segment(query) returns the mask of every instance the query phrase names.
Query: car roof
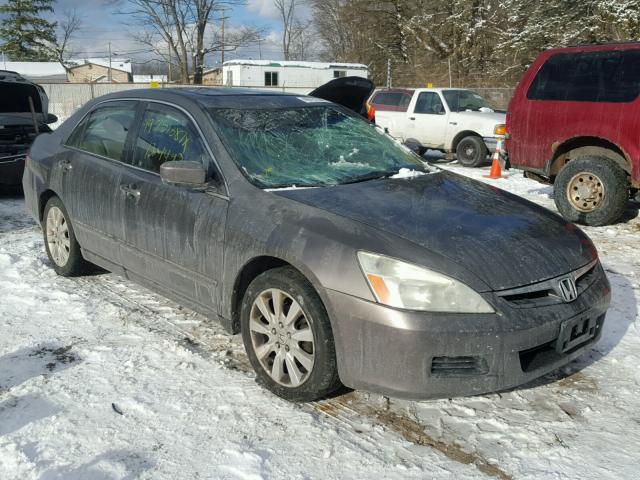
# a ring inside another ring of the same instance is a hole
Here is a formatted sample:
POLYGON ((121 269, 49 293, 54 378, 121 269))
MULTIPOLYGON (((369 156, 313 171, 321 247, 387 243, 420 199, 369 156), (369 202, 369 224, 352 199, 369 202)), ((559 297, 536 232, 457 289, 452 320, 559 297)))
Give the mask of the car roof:
POLYGON ((329 103, 325 100, 300 94, 270 91, 254 88, 222 87, 198 87, 174 88, 157 88, 131 89, 112 93, 99 98, 107 100, 127 99, 156 100, 178 103, 194 102, 205 108, 243 108, 252 109, 298 107, 306 105, 310 106, 315 103, 329 103))
POLYGON ((543 53, 564 53, 587 52, 608 51, 631 50, 640 49, 640 42, 609 42, 611 43, 589 44, 578 45, 560 48, 554 48, 548 49, 543 53))

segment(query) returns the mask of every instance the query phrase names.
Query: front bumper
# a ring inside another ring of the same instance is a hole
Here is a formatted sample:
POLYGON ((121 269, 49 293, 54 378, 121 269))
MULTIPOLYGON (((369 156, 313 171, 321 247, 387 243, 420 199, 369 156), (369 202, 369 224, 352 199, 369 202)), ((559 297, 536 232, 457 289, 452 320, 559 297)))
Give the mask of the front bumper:
POLYGON ((18 155, 20 156, 15 156, 0 158, 0 185, 7 186, 15 186, 21 184, 25 163, 25 155, 18 155))
POLYGON ((492 155, 495 150, 497 146, 498 140, 496 137, 483 137, 483 140, 488 150, 492 155))
POLYGON ((598 277, 575 301, 536 308, 514 308, 504 299, 492 294, 483 294, 496 308, 496 314, 437 314, 406 311, 390 308, 334 291, 328 291, 329 307, 335 339, 339 374, 343 383, 352 388, 363 389, 397 397, 422 399, 472 395, 507 389, 530 381, 568 363, 589 349, 601 336, 605 314, 610 302, 610 287, 602 268, 598 265, 598 277), (595 320, 595 336, 565 353, 557 353, 555 345, 562 323, 577 316, 587 317, 595 320))

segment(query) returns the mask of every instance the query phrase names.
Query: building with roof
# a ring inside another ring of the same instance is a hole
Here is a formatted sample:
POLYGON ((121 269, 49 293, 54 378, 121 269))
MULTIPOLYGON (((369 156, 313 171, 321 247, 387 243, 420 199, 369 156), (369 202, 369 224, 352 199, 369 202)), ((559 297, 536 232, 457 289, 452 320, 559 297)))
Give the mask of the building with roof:
POLYGON ((335 78, 350 76, 368 77, 368 68, 365 64, 343 63, 334 63, 291 61, 254 60, 232 60, 223 63, 223 80, 225 86, 262 87, 270 87, 279 88, 283 87, 306 88, 310 89, 315 88, 335 78))
POLYGON ((77 59, 67 62, 69 67, 68 76, 68 81, 72 83, 128 83, 132 82, 132 66, 129 59, 120 59, 112 58, 111 60, 103 58, 89 58, 87 59, 77 59))
POLYGON ((67 74, 65 69, 59 62, 22 62, 4 61, 0 63, 0 69, 16 72, 28 80, 38 83, 67 83, 67 74))

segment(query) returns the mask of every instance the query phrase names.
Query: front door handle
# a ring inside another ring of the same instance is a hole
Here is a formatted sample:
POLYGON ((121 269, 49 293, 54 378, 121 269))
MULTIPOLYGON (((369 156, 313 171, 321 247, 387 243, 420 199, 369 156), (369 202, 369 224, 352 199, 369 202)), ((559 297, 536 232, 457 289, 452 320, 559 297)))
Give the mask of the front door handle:
POLYGON ((415 120, 415 117, 409 117, 409 120, 415 120))
POLYGON ((140 196, 140 191, 137 186, 137 185, 134 184, 130 185, 129 185, 124 184, 120 185, 120 190, 124 192, 126 195, 126 197, 131 199, 138 200, 140 196))

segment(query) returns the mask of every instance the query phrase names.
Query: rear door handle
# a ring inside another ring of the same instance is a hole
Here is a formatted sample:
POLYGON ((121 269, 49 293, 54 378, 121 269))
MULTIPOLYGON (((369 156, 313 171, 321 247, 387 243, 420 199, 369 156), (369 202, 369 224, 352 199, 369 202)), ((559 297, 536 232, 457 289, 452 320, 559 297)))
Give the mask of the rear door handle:
POLYGON ((139 199, 140 195, 140 191, 137 186, 138 185, 132 184, 130 185, 122 184, 119 189, 125 193, 127 198, 133 199, 135 200, 139 199))
POLYGON ((61 163, 63 172, 70 171, 73 167, 70 159, 64 159, 59 163, 61 163))
POLYGON ((410 117, 409 120, 415 120, 415 117, 410 117))

